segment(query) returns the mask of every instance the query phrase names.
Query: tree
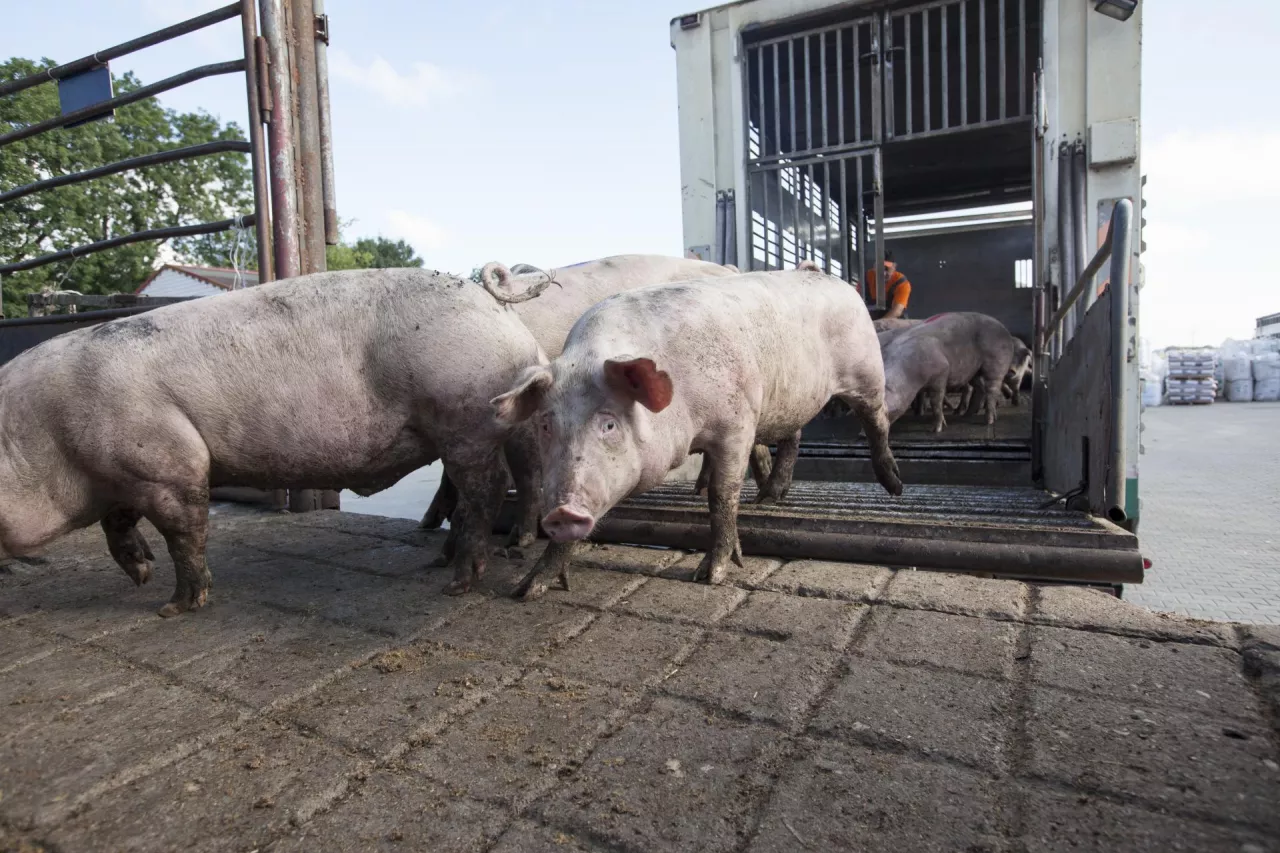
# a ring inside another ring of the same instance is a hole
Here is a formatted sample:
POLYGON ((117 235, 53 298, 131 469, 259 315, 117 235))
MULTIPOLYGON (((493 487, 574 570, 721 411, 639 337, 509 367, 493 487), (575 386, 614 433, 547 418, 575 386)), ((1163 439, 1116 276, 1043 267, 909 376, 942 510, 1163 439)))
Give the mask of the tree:
MULTIPOLYGON (((246 154, 226 153, 140 169, 32 195, 0 205, 0 263, 9 263, 138 231, 162 227, 214 221, 253 211, 250 167, 246 154)), ((11 188, 52 176, 74 173, 130 157, 217 140, 245 139, 241 128, 204 112, 181 113, 163 108, 152 98, 117 109, 114 118, 47 132, 0 149, 0 187, 11 188)), ((96 294, 133 291, 154 268, 160 244, 148 241, 4 277, 4 311, 9 315, 25 315, 25 294, 50 287, 96 294)), ((0 100, 0 134, 59 114, 57 87, 47 83, 0 100)), ((171 242, 177 261, 229 267, 237 234, 229 232, 171 242)), ((0 82, 27 76, 56 65, 53 61, 14 58, 0 64, 0 82)), ((132 72, 114 77, 115 93, 124 94, 142 86, 132 72)), ((249 240, 248 258, 254 259, 252 231, 240 238, 249 240)))
POLYGON ((422 267, 424 262, 421 258, 417 257, 412 246, 403 240, 394 242, 381 236, 374 238, 362 238, 357 241, 354 248, 359 252, 368 253, 372 258, 371 268, 422 267))

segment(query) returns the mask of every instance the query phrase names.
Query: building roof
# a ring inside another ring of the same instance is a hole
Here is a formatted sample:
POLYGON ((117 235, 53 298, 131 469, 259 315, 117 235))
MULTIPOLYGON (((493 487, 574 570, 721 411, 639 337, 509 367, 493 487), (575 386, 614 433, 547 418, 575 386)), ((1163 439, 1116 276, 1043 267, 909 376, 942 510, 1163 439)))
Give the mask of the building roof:
MULTIPOLYGON (((173 270, 223 290, 232 290, 237 274, 234 269, 174 264, 166 264, 155 270, 134 292, 140 293, 158 276, 166 270, 173 270)), ((241 270, 240 275, 244 286, 258 285, 258 274, 256 270, 241 270)))

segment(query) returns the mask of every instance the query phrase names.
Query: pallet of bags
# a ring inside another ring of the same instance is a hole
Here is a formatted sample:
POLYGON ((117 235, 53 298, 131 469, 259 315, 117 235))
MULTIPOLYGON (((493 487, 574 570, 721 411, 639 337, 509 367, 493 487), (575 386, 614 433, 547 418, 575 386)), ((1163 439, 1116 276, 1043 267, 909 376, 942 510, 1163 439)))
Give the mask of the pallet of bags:
POLYGON ((1216 395, 1216 383, 1212 377, 1206 378, 1175 378, 1171 376, 1167 381, 1167 402, 1172 405, 1181 405, 1196 404, 1205 405, 1213 403, 1216 395))
POLYGON ((1252 400, 1259 402, 1275 402, 1280 401, 1280 352, 1263 352, 1252 359, 1252 366, 1253 387, 1252 400))
POLYGON ((1216 351, 1209 349, 1172 349, 1167 351, 1168 370, 1167 389, 1167 403, 1172 404, 1211 404, 1216 397, 1217 387, 1215 376, 1218 360, 1216 351))
POLYGON ((1226 340, 1220 350, 1225 388, 1224 392, 1226 400, 1230 402, 1250 402, 1253 398, 1252 352, 1250 342, 1226 340))

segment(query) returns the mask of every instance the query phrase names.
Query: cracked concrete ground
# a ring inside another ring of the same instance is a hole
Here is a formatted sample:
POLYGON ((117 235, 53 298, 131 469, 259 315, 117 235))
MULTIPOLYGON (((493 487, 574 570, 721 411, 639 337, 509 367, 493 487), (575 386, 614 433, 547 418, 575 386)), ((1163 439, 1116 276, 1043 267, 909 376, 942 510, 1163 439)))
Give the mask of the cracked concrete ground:
POLYGON ((170 593, 171 568, 162 563, 152 585, 135 590, 111 560, 96 528, 57 542, 42 565, 12 563, 0 570, 0 850, 97 851, 771 851, 851 849, 897 851, 1280 851, 1280 630, 1161 616, 1093 591, 842 564, 749 558, 722 588, 687 583, 698 555, 609 545, 585 553, 571 574, 572 590, 520 605, 504 595, 536 554, 494 559, 479 591, 458 599, 440 594, 446 571, 422 568, 442 540, 404 521, 332 512, 287 517, 224 509, 215 514, 209 557, 216 584, 206 609, 167 621, 153 615, 170 593))

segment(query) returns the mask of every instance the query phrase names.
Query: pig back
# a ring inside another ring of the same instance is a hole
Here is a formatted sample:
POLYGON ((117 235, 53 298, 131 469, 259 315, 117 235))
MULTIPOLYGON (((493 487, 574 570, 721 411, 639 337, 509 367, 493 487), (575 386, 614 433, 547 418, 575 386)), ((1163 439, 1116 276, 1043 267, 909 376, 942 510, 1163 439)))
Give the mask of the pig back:
MULTIPOLYGON (((512 305, 514 312, 529 329, 548 357, 553 359, 562 352, 568 335, 575 322, 591 307, 613 295, 645 286, 677 281, 727 276, 735 273, 720 265, 693 259, 638 254, 609 257, 551 271, 555 283, 535 299, 512 305)), ((514 277, 512 288, 517 293, 545 279, 545 273, 534 272, 514 277)))

